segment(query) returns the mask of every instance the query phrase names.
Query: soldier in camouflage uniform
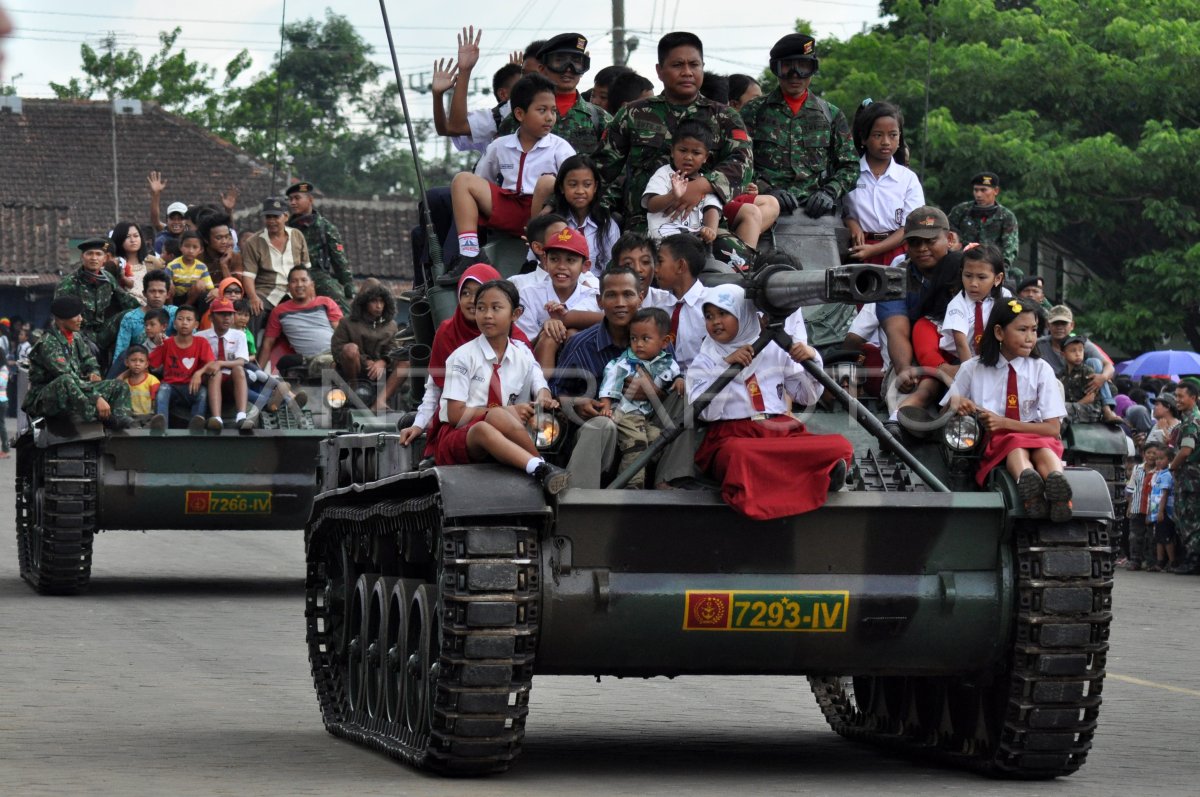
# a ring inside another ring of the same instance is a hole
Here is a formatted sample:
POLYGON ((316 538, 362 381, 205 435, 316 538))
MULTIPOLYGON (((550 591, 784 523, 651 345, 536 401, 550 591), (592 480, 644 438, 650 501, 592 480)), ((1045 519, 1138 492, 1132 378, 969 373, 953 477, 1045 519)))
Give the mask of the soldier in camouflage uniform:
POLYGON ((706 194, 713 193, 724 203, 744 190, 750 178, 753 156, 751 141, 739 114, 700 95, 699 88, 703 80, 703 51, 701 41, 691 33, 678 32, 668 34, 659 41, 657 72, 665 88, 660 95, 630 103, 618 112, 606 131, 604 144, 595 156, 608 192, 605 201, 610 210, 622 212, 626 231, 646 232, 646 213, 641 202, 648 180, 660 166, 669 163, 673 133, 681 121, 692 119, 705 125, 712 131, 714 143, 709 162, 690 183, 678 209, 688 210, 698 204, 706 194))
MULTIPOLYGON (((587 53, 587 39, 578 33, 564 33, 549 39, 536 54, 539 64, 538 71, 554 84, 559 113, 552 132, 567 141, 577 153, 592 155, 600 148, 603 134, 612 117, 603 109, 583 99, 577 90, 580 77, 590 69, 590 57, 587 53)), ((515 133, 520 125, 514 114, 509 114, 499 125, 498 136, 515 133)))
POLYGON ((108 257, 107 251, 108 239, 94 238, 80 243, 78 247, 82 253, 82 264, 80 268, 62 279, 55 290, 55 296, 75 296, 83 303, 82 333, 96 346, 98 351, 103 351, 110 347, 116 336, 116 326, 124 312, 140 306, 136 298, 119 287, 111 275, 103 268, 108 257))
POLYGON ((1184 548, 1184 561, 1171 572, 1192 575, 1200 574, 1200 413, 1197 409, 1197 397, 1200 392, 1200 385, 1190 379, 1182 381, 1176 389, 1175 395, 1177 408, 1181 419, 1178 451, 1170 466, 1175 479, 1175 491, 1176 527, 1184 548))
POLYGON ((975 201, 961 203, 953 207, 948 216, 952 230, 957 233, 963 246, 970 243, 992 243, 1002 251, 1006 273, 1013 281, 1020 282, 1024 273, 1014 266, 1018 255, 1019 238, 1018 223, 1014 214, 996 201, 1000 189, 998 176, 992 172, 981 172, 972 178, 975 201))
POLYGON ((802 206, 807 216, 815 218, 834 213, 839 199, 856 187, 859 175, 859 158, 854 148, 850 127, 843 113, 825 100, 810 93, 810 83, 819 66, 812 37, 799 33, 783 36, 770 51, 770 68, 779 78, 779 86, 767 94, 753 99, 742 107, 741 114, 754 144, 754 167, 755 181, 760 193, 773 195, 779 202, 781 212, 789 215, 802 206))
POLYGON ((40 338, 29 352, 29 387, 21 408, 29 415, 46 417, 67 416, 77 422, 101 422, 113 429, 126 429, 132 424, 129 389, 127 383, 117 380, 102 380, 99 364, 79 333, 83 324, 84 304, 77 296, 63 295, 51 302, 51 312, 55 319, 53 327, 40 338))
POLYGON ((287 224, 301 231, 305 237, 311 261, 311 273, 317 295, 326 296, 334 300, 344 313, 349 313, 350 303, 356 292, 355 283, 348 263, 340 233, 335 225, 314 209, 312 196, 313 186, 307 182, 300 182, 290 186, 286 191, 290 212, 287 224))

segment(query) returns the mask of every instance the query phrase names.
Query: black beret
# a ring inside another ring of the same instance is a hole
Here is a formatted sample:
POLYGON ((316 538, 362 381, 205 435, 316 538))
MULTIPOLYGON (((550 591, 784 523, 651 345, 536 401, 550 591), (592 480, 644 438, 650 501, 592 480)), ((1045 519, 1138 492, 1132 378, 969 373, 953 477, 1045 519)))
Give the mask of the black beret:
POLYGON ((994 172, 984 171, 973 176, 971 181, 973 186, 980 185, 988 187, 999 188, 1000 184, 999 177, 994 172))
POLYGON ((286 189, 285 194, 288 196, 301 192, 308 193, 312 193, 314 189, 313 185, 308 182, 297 182, 286 189))
POLYGON ((87 239, 78 244, 77 248, 82 252, 98 249, 107 249, 110 241, 106 238, 97 237, 87 239))
POLYGON ((72 295, 62 295, 54 298, 50 305, 50 311, 53 316, 58 319, 71 319, 82 314, 84 307, 82 300, 76 296, 72 295))
POLYGON ((553 37, 545 42, 535 55, 539 59, 553 52, 568 51, 586 55, 588 39, 581 34, 577 33, 564 33, 553 37))
POLYGON ((812 59, 816 59, 815 46, 815 39, 805 34, 793 33, 785 36, 778 41, 770 51, 769 56, 772 61, 792 57, 796 57, 812 59))
POLYGON ((1044 281, 1043 277, 1036 275, 1025 277, 1018 285, 1018 293, 1019 293, 1029 287, 1044 287, 1044 281))

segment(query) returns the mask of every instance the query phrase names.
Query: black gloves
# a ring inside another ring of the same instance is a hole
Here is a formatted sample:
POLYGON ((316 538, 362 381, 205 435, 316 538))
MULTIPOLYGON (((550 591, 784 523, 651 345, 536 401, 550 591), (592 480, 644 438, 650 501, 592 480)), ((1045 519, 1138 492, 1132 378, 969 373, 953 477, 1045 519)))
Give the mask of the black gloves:
POLYGON ((769 194, 778 200, 780 207, 780 212, 785 215, 790 215, 799 207, 799 203, 796 197, 785 190, 773 190, 769 194))
POLYGON ((815 192, 809 196, 805 204, 805 213, 811 218, 818 218, 833 213, 836 208, 836 201, 833 196, 824 189, 815 192))

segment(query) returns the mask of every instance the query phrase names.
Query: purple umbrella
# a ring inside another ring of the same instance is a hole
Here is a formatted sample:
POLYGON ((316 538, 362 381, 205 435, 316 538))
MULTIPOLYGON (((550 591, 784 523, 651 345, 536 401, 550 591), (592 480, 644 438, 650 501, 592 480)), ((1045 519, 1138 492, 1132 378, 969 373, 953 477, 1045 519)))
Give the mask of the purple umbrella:
POLYGON ((1166 374, 1173 375, 1200 374, 1200 354, 1189 351, 1167 350, 1147 352, 1131 360, 1125 361, 1115 366, 1115 372, 1134 377, 1166 374))

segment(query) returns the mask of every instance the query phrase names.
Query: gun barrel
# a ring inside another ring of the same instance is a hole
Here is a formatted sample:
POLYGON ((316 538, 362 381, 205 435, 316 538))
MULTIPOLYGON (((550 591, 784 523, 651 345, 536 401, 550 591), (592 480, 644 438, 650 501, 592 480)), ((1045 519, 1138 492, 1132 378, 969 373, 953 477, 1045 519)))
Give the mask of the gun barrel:
POLYGON ((770 315, 789 315, 799 307, 828 303, 850 303, 859 304, 892 300, 903 298, 906 287, 906 274, 903 268, 867 264, 842 265, 820 270, 800 271, 781 265, 767 267, 754 276, 753 298, 760 310, 770 315))

